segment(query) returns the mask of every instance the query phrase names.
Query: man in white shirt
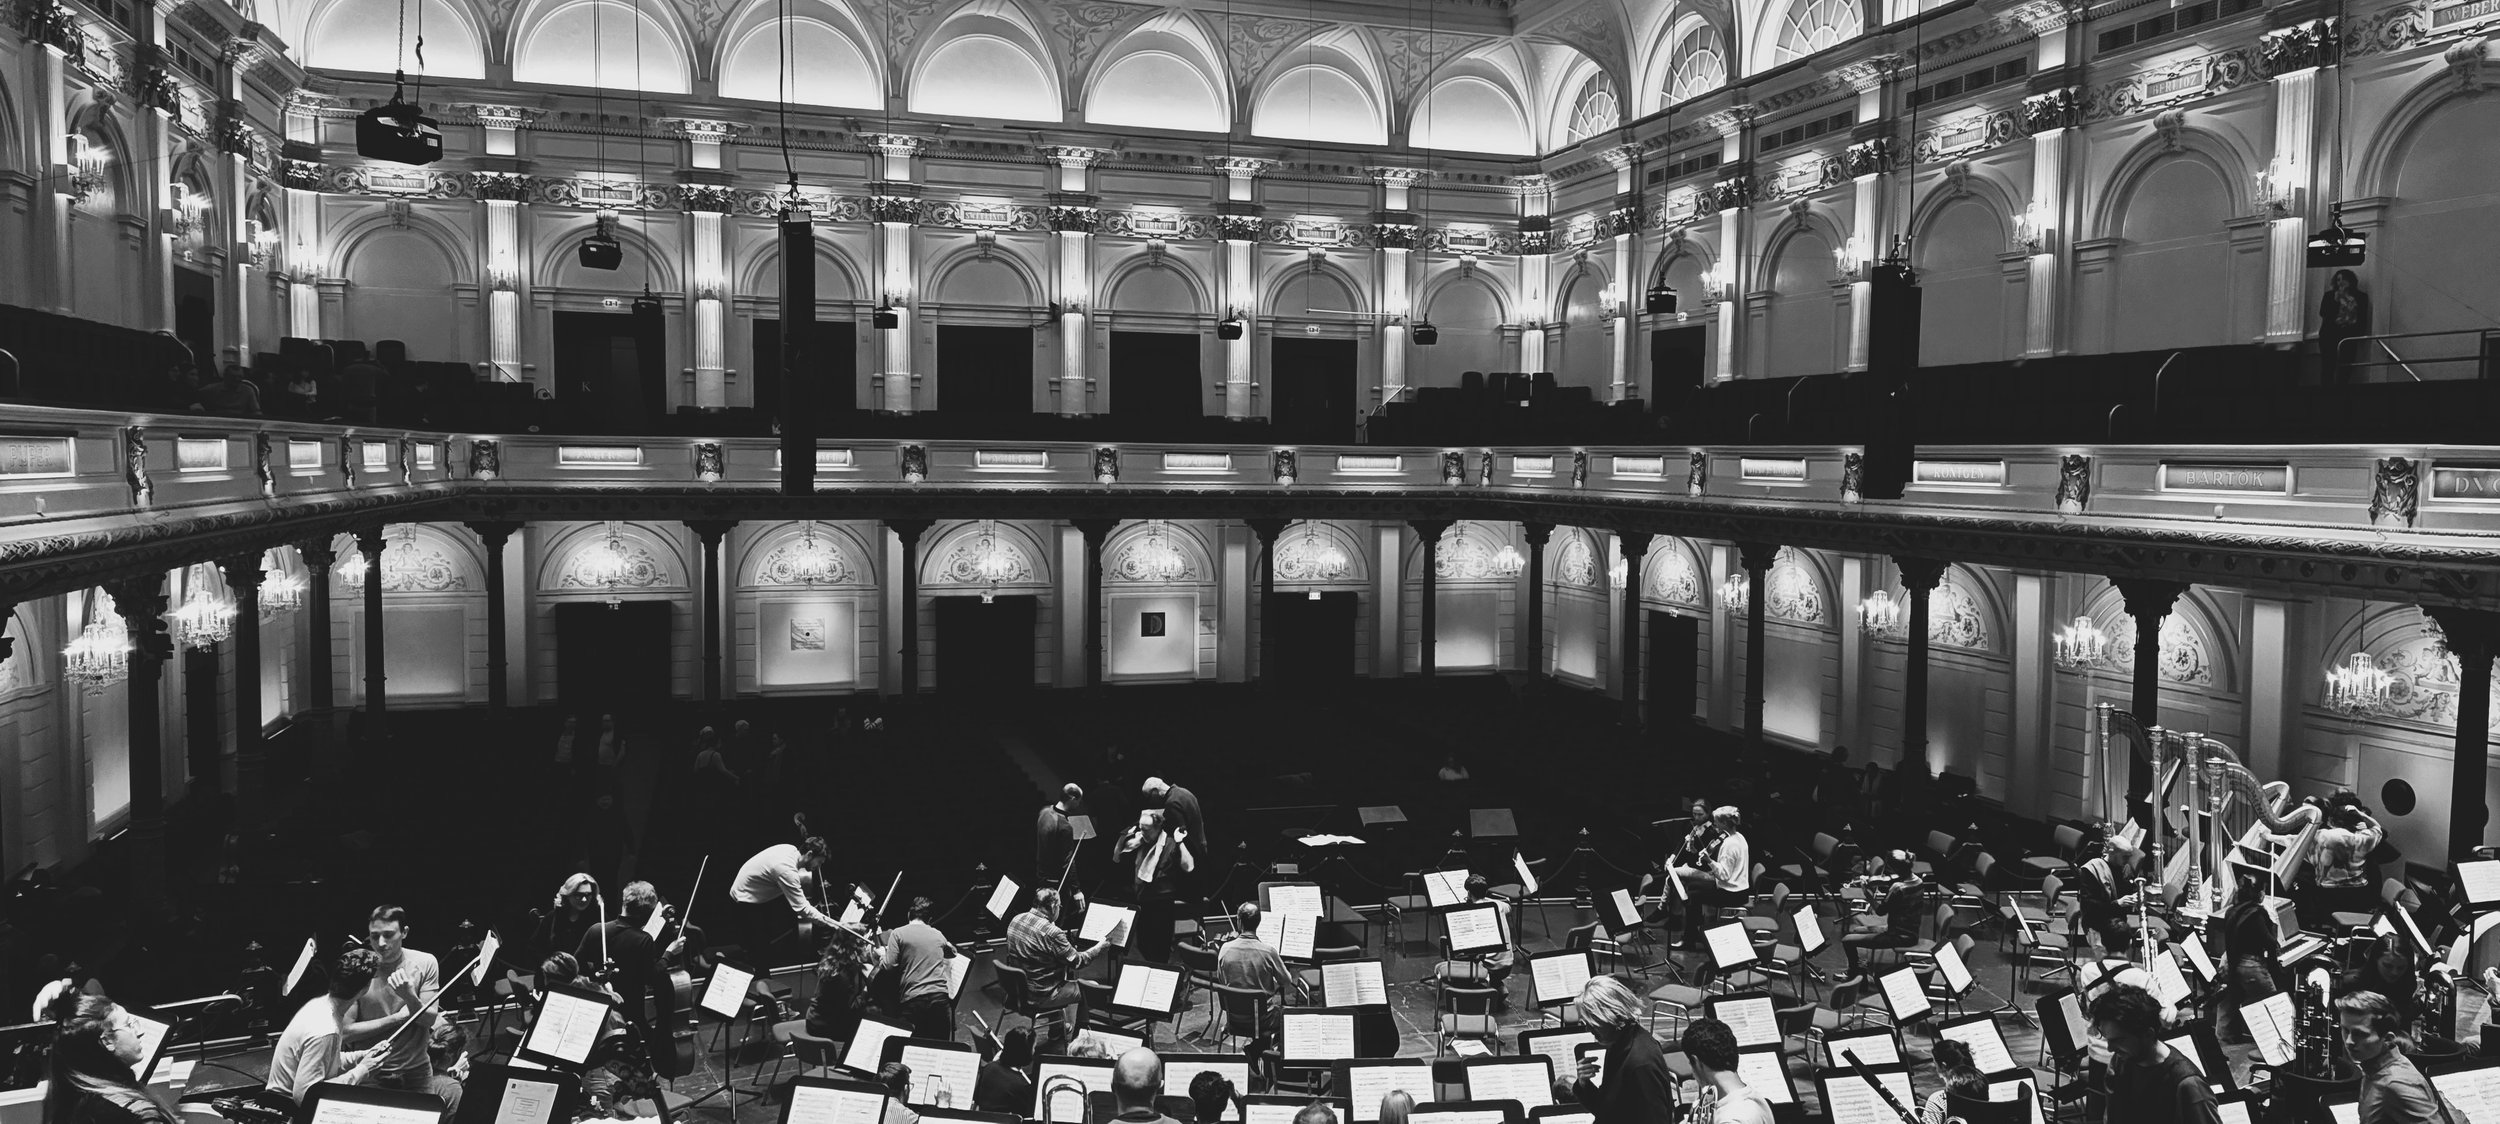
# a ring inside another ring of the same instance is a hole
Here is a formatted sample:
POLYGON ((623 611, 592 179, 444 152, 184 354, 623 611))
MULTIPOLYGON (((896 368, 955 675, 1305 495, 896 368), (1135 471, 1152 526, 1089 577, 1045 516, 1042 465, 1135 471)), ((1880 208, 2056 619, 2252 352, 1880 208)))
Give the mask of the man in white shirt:
POLYGON ((440 964, 432 954, 406 947, 408 932, 403 909, 392 904, 375 908, 369 917, 367 943, 375 961, 375 978, 355 1004, 356 1023, 350 1027, 350 1040, 361 1046, 379 1044, 382 1057, 376 1061, 371 1083, 381 1087, 420 1092, 428 1092, 433 1074, 428 1049, 428 1031, 438 1012, 430 1009, 416 1015, 440 988, 440 964), (372 1036, 372 1028, 387 1021, 387 1032, 394 1033, 413 1016, 423 1025, 387 1040, 372 1036))
POLYGON ((1698 946, 1711 909, 1723 905, 1745 903, 1750 892, 1751 864, 1749 845, 1740 831, 1740 812, 1733 804, 1714 809, 1711 815, 1722 836, 1717 846, 1696 865, 1675 865, 1669 873, 1682 883, 1686 900, 1687 931, 1683 942, 1688 946, 1698 946))
POLYGON ((363 1083, 388 1052, 382 1050, 342 1052, 341 1043, 355 1006, 369 985, 376 983, 376 958, 365 949, 350 949, 332 969, 327 992, 306 1002, 284 1028, 273 1051, 267 1082, 268 1088, 300 1103, 314 1085, 335 1079, 351 1084, 363 1083))
POLYGON ((808 895, 808 885, 820 876, 827 848, 820 837, 808 836, 802 845, 779 844, 763 849, 746 861, 729 885, 737 939, 750 959, 762 964, 775 963, 773 949, 792 928, 794 919, 816 925, 834 926, 836 919, 817 908, 808 895))
POLYGON ((1707 1017, 1693 1021, 1684 1031, 1680 1044, 1693 1066, 1698 1087, 1698 1099, 1695 1111, 1696 1124, 1773 1124, 1774 1114, 1768 1101, 1745 1084, 1738 1071, 1739 1048, 1731 1027, 1718 1020, 1707 1017))

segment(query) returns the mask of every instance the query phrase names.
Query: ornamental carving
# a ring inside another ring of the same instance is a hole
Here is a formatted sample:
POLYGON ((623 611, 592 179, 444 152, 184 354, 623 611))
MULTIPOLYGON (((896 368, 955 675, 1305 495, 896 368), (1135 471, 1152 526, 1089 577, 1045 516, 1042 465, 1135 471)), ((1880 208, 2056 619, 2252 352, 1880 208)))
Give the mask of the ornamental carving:
POLYGON ((1725 211, 1743 208, 1752 200, 1753 184, 1750 176, 1737 176, 1711 183, 1702 193, 1702 197, 1712 211, 1725 211))
POLYGON ((1449 450, 1442 453, 1442 478, 1445 485, 1456 486, 1463 485, 1466 481, 1464 454, 1459 451, 1449 450))
POLYGON ((320 190, 327 178, 327 168, 319 162, 292 158, 279 161, 278 178, 284 187, 301 190, 320 190))
POLYGON ((1106 579, 1123 583, 1187 583, 1205 580, 1191 553, 1176 544, 1172 536, 1157 531, 1133 536, 1124 543, 1105 567, 1106 579))
POLYGON ((819 533, 809 538, 785 542, 768 553, 757 569, 758 585, 775 586, 847 585, 859 583, 859 572, 846 551, 828 535, 819 533), (804 570, 799 566, 803 547, 810 565, 804 570))
POLYGON ((1782 548, 1766 578, 1765 597, 1769 617, 1804 624, 1821 624, 1826 618, 1824 602, 1818 582, 1802 562, 1787 548, 1782 548))
POLYGON ((1572 484, 1574 488, 1585 488, 1589 476, 1590 464, 1588 453, 1584 450, 1574 450, 1572 457, 1572 484))
MULTIPOLYGON (((2372 717, 2419 723, 2439 728, 2444 732, 2454 728, 2461 689, 2461 669, 2455 657, 2449 653, 2445 639, 2434 627, 2419 635, 2402 638, 2391 647, 2372 653, 2372 663, 2391 677, 2389 697, 2370 711, 2372 717)), ((2500 730, 2500 707, 2492 711, 2492 727, 2500 730)), ((2495 698, 2500 698, 2500 678, 2490 686, 2495 698)))
POLYGON ((1852 451, 1843 453, 1840 493, 1842 503, 1858 503, 1862 498, 1865 456, 1862 452, 1852 451))
POLYGON ((2058 511, 2064 514, 2081 514, 2088 504, 2091 490, 2091 456, 2084 454, 2066 454, 2061 457, 2059 478, 2056 489, 2055 500, 2058 511))
POLYGON ((994 532, 976 531, 957 537, 939 563, 935 584, 962 585, 1022 584, 1035 581, 1035 570, 1030 559, 1011 537, 994 532))
POLYGON ((2418 499, 2418 467, 2414 461, 2400 456, 2387 456, 2376 462, 2372 495, 2369 508, 2371 522, 2377 525, 2410 526, 2415 516, 2418 499))
POLYGON ((1258 241, 1260 229, 1260 220, 1256 215, 1217 215, 1214 220, 1217 239, 1227 241, 1258 241))
POLYGON ((2118 78, 2088 91, 2081 112, 2085 122, 2098 122, 2161 109, 2239 89, 2264 77, 2262 62, 2255 47, 2241 46, 2156 66, 2118 78))
POLYGON ((1595 588, 1599 580, 1594 551, 1586 535, 1575 532, 1557 553, 1554 563, 1554 578, 1559 584, 1579 588, 1595 588))
POLYGON ((878 195, 868 199, 865 209, 867 219, 874 222, 911 224, 918 218, 919 200, 896 196, 878 195))
POLYGON ((1501 572, 1497 559, 1497 548, 1486 540, 1472 524, 1458 523, 1443 535, 1435 546, 1435 580, 1449 582, 1489 582, 1510 580, 1501 572))
POLYGON ((344 488, 353 489, 357 486, 362 453, 357 441, 353 437, 341 436, 338 445, 338 453, 344 488))
POLYGON ((611 538, 593 533, 570 553, 555 586, 560 589, 650 588, 672 583, 664 565, 647 546, 633 538, 611 538))
POLYGON ((925 479, 928 471, 928 454, 925 446, 914 444, 902 446, 900 454, 900 471, 903 481, 910 483, 918 483, 925 479))
POLYGON ((2333 65, 2338 61, 2339 40, 2335 19, 2328 17, 2275 30, 2260 37, 2259 52, 2267 74, 2282 74, 2305 69, 2333 65))
POLYGON ((680 189, 681 202, 686 211, 696 213, 732 214, 737 210, 737 193, 733 188, 717 185, 686 185, 680 189))
POLYGON ((1846 150, 1845 161, 1847 174, 1852 177, 1890 173, 1896 163, 1896 144, 1890 135, 1882 135, 1852 145, 1846 150))
POLYGON ((1929 615, 1928 638, 1931 645, 1982 651, 1989 649, 1989 637, 1985 617, 1978 599, 1948 578, 1929 593, 1929 615))
POLYGON ((1353 553, 1327 531, 1307 526, 1304 531, 1282 535, 1274 548, 1274 566, 1279 582, 1323 583, 1354 579, 1356 575, 1353 553))
POLYGON ((1495 484, 1497 458, 1494 450, 1488 448, 1481 450, 1477 483, 1479 487, 1491 487, 1495 484))
MULTIPOLYGON (((466 581, 455 561, 443 550, 430 546, 420 546, 412 539, 400 539, 383 549, 379 569, 383 591, 387 593, 440 593, 466 589, 466 581)), ((370 565, 366 572, 369 581, 373 570, 370 565)))
POLYGON ((410 437, 402 436, 397 443, 397 464, 402 486, 413 485, 415 440, 410 437))
POLYGON ((1413 249, 1418 243, 1418 227, 1411 221, 1383 221, 1372 224, 1370 231, 1374 245, 1386 249, 1413 249))
MULTIPOLYGON (((142 67, 134 97, 141 108, 177 115, 181 108, 181 89, 170 66, 159 59, 148 63, 142 67)), ((153 48, 145 48, 146 52, 152 55, 160 53, 153 48)))
POLYGON ((1094 450, 1092 461, 1094 475, 1098 482, 1106 484, 1116 482, 1120 471, 1120 457, 1118 449, 1108 446, 1101 446, 1094 450))
POLYGON ((469 462, 470 477, 474 479, 492 480, 500 473, 500 443, 491 439, 476 439, 471 442, 469 462))
POLYGON ((1050 231, 1095 234, 1099 232, 1102 224, 1102 208, 1090 205, 1053 205, 1045 212, 1045 223, 1050 231))
MULTIPOLYGON (((2425 4, 2402 4, 2340 21, 2340 53, 2348 59, 2409 49, 2423 41, 2429 34, 2430 18, 2425 4)), ((2474 45, 2477 56, 2481 53, 2480 36, 2466 41, 2474 45)))
POLYGON ((244 109, 239 102, 228 100, 220 103, 219 113, 214 125, 212 137, 215 148, 223 154, 249 157, 253 156, 255 149, 255 137, 247 122, 244 109))
MULTIPOLYGON (((2212 685, 2214 681, 2212 660, 2201 635, 2177 613, 2165 617, 2160 632, 2157 667, 2160 679, 2187 685, 2212 685)), ((2111 666, 2125 668, 2133 666, 2135 640, 2132 619, 2122 615, 2115 623, 2103 628, 2110 636, 2108 661, 2111 666)))
POLYGON ((83 63, 85 37, 70 9, 58 0, 29 0, 20 8, 19 28, 23 37, 28 41, 63 52, 72 63, 83 63))
POLYGON ((1647 595, 1649 599, 1660 602, 1698 607, 1703 604, 1702 583, 1685 550, 1670 548, 1659 554, 1657 563, 1650 567, 1647 595))
POLYGON ((1642 211, 1637 195, 1623 197, 1629 202, 1623 202, 1607 211, 1599 220, 1599 231, 1601 237, 1635 234, 1641 229, 1642 211))
POLYGON ((264 499, 275 499, 276 491, 272 462, 272 441, 268 432, 255 433, 254 444, 254 459, 255 473, 264 499))
POLYGON ((2025 132, 2032 135, 2076 125, 2079 106, 2079 90, 2074 87, 2061 87, 2026 97, 2021 104, 2020 114, 2025 132))
POLYGON ((725 473, 725 453, 723 445, 716 441, 698 442, 694 449, 694 471, 697 479, 706 482, 718 481, 725 473))
POLYGON ((1699 497, 1704 495, 1708 477, 1708 461, 1706 451, 1695 449, 1688 452, 1688 496, 1699 497))
POLYGON ((123 448, 126 480, 131 490, 134 506, 145 509, 150 506, 152 495, 152 482, 146 461, 147 451, 146 428, 139 426, 129 426, 123 430, 123 448))
POLYGON ((1296 451, 1292 449, 1276 449, 1272 455, 1272 476, 1276 483, 1282 485, 1292 485, 1296 479, 1298 467, 1298 459, 1296 451))

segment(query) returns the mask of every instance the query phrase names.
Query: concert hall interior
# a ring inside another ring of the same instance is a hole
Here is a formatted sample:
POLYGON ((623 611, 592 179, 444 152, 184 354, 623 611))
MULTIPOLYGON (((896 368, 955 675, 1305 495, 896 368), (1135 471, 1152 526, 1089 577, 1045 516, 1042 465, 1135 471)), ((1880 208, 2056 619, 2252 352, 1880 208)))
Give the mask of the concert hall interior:
POLYGON ((917 1120, 1279 1124, 2500 1124, 2500 870, 2490 758, 2500 620, 2500 0, 8 0, 0 50, 0 1124, 912 1124, 917 1120))

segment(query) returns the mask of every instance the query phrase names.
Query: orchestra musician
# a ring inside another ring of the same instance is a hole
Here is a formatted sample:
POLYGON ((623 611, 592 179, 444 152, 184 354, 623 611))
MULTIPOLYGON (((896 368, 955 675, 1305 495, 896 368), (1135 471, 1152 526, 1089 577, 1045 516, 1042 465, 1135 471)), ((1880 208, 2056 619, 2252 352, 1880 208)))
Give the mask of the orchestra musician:
MULTIPOLYGON (((870 991, 881 961, 881 949, 864 939, 837 939, 827 943, 817 963, 818 986, 807 1010, 807 1032, 812 1036, 835 1041, 850 1042, 870 1007, 870 991)), ((849 930, 835 929, 838 935, 849 930)))
POLYGON ((1743 903, 1748 899, 1752 872, 1749 845, 1740 830, 1741 820, 1738 808, 1730 804, 1713 809, 1710 818, 1720 837, 1707 853, 1696 856, 1699 861, 1671 866, 1669 874, 1683 883, 1687 929, 1683 942, 1686 947, 1699 947, 1701 931, 1713 907, 1743 903))
POLYGON ((2389 934, 2378 937, 2352 972, 2336 982, 2337 993, 2373 992, 2391 1006, 2397 1017, 2395 1032, 2409 1034, 2421 1013, 2418 1002, 2417 975, 2414 954, 2398 935, 2389 934))
POLYGON ((582 936, 601 921, 604 908, 600 883, 588 873, 575 873, 561 885, 550 906, 540 918, 534 937, 535 951, 541 956, 557 952, 569 952, 578 947, 582 936))
MULTIPOLYGON (((271 1058, 266 1088, 300 1102, 314 1085, 336 1079, 348 1084, 362 1084, 384 1058, 385 1050, 345 1051, 341 1046, 358 1000, 376 978, 376 960, 372 952, 359 948, 345 951, 331 968, 327 991, 308 1000, 282 1029, 271 1058)), ((393 1028, 405 1018, 391 1021, 393 1028)))
POLYGON ((1209 843, 1201 803, 1193 792, 1187 788, 1171 784, 1159 777, 1149 777, 1143 784, 1142 789, 1148 807, 1161 807, 1167 814, 1167 823, 1185 843, 1193 862, 1187 870, 1194 871, 1206 865, 1209 843))
POLYGON ((624 998, 625 1015, 652 1047, 668 1042, 678 1023, 675 995, 665 958, 682 949, 682 936, 666 947, 653 940, 644 927, 661 902, 651 882, 635 881, 622 888, 620 915, 593 927, 583 937, 574 953, 579 962, 599 965, 614 989, 624 998))
POLYGON ((2224 978, 2230 1000, 2222 1006, 2229 1019, 2243 1019, 2239 1009, 2282 989, 2277 977, 2280 942, 2276 918, 2266 906, 2262 880, 2245 872, 2237 877, 2231 906, 2225 916, 2221 933, 2223 954, 2228 958, 2224 978))
POLYGON ((1855 986, 1866 981, 1861 949, 1904 948, 1917 943, 1928 884, 1916 874, 1914 857, 1907 851, 1897 849, 1885 852, 1879 859, 1883 870, 1876 882, 1888 886, 1876 910, 1851 921, 1856 930, 1843 934, 1839 940, 1846 962, 1846 974, 1838 986, 1855 986))
POLYGON ((2124 983, 2111 986, 2092 1002, 2088 1012, 2090 1033, 2107 1042, 2111 1055, 2105 1118, 2134 1124, 2220 1124, 2219 1105, 2206 1079, 2194 1063, 2163 1042, 2162 1006, 2143 988, 2124 983))
POLYGON ((1078 1002, 1082 988, 1072 977, 1075 972, 1113 946, 1106 942, 1080 952, 1057 922, 1060 900, 1056 889, 1046 886, 1035 889, 1032 907, 1009 922, 1007 962, 1025 972, 1032 1007, 1039 1010, 1055 1010, 1078 1002))
POLYGON ((1173 925, 1173 912, 1180 882, 1196 868, 1196 857, 1187 844, 1192 833, 1182 824, 1182 818, 1170 808, 1141 810, 1138 823, 1124 834, 1114 849, 1114 859, 1135 858, 1132 891, 1137 910, 1132 943, 1136 952, 1146 960, 1160 962, 1167 958, 1173 925))
POLYGON ((1280 1041, 1283 1007, 1308 1000, 1308 988, 1286 965, 1279 951, 1257 936, 1262 914, 1256 901, 1244 901, 1234 912, 1234 932, 1217 949, 1216 981, 1224 986, 1257 990, 1273 997, 1261 1025, 1251 1026, 1242 1013, 1227 1012, 1231 1032, 1244 1038, 1280 1041))
POLYGON ((133 1017, 106 997, 65 991, 55 996, 42 1015, 56 1024, 51 1041, 41 1119, 44 1124, 176 1124, 176 1113, 140 1083, 133 1067, 145 1054, 133 1017))
POLYGON ((407 929, 405 910, 392 904, 374 908, 368 922, 368 945, 374 957, 375 978, 356 1002, 355 1017, 348 1034, 351 1044, 366 1045, 381 1031, 394 1032, 413 1016, 422 1024, 410 1032, 377 1041, 385 1056, 375 1063, 370 1082, 380 1087, 417 1092, 428 1091, 433 1074, 426 1033, 440 1012, 423 1008, 441 987, 439 962, 432 954, 406 947, 407 929))
POLYGON ((1712 851, 1719 836, 1719 829, 1710 814, 1710 805, 1704 797, 1694 797, 1689 803, 1690 826, 1677 847, 1664 866, 1670 869, 1678 865, 1690 867, 1700 865, 1712 851))
MULTIPOLYGON (((627 1039, 625 1026, 616 1006, 606 1012, 598 1038, 581 1068, 582 1092, 599 1115, 610 1115, 619 1081, 618 1067, 628 1062, 620 1050, 627 1039)), ((602 991, 615 998, 615 992, 586 974, 577 958, 567 952, 555 952, 541 963, 539 977, 542 983, 567 985, 602 991)))
POLYGON ((928 919, 935 906, 927 897, 915 897, 909 904, 906 923, 888 933, 883 944, 883 965, 898 977, 902 1013, 916 1038, 952 1039, 956 1030, 948 962, 961 954, 928 919))
POLYGON ((1739 1073, 1739 1047, 1732 1028, 1718 1019, 1706 1017, 1692 1021, 1683 1032, 1680 1045, 1694 1067, 1698 1092, 1694 1119, 1697 1124, 1774 1124, 1774 1111, 1763 1095, 1750 1089, 1739 1073))
POLYGON ((2123 835, 2111 833, 2102 836, 2092 854, 2079 866, 2082 876, 2077 882, 2078 905, 2082 924, 2099 936, 2104 949, 2116 950, 2129 943, 2126 933, 2133 928, 2129 914, 2140 898, 2132 887, 2143 861, 2142 852, 2123 835))
POLYGON ((2312 846, 2313 888, 2302 904, 2304 920, 2315 923, 2321 929, 2334 912, 2373 913, 2380 905, 2370 877, 2369 856, 2385 838, 2385 829, 2357 802, 2330 802, 2325 809, 2325 826, 2314 833, 2312 846))
POLYGON ((2447 1102, 2406 1055, 2403 1017, 2388 995, 2366 990, 2346 993, 2334 1002, 2345 1048, 2360 1070, 2359 1124, 2473 1124, 2466 1114, 2447 1102))
POLYGON ((1057 801, 1042 808, 1036 818, 1036 862, 1034 874, 1035 885, 1056 882, 1078 844, 1071 819, 1082 805, 1084 790, 1072 781, 1064 785, 1057 801))
POLYGON ((821 837, 809 835, 799 844, 774 844, 748 858, 730 884, 729 908, 737 941, 745 948, 747 956, 758 963, 770 963, 784 935, 792 931, 794 920, 835 928, 839 923, 809 900, 809 887, 820 877, 828 849, 821 837))
POLYGON ((1576 1101, 1593 1109, 1595 1124, 1649 1124, 1676 1119, 1678 1078, 1668 1065, 1663 1051, 1642 1020, 1641 999, 1616 976, 1597 976, 1585 983, 1577 1000, 1582 1025, 1605 1047, 1602 1087, 1597 1081, 1597 1063, 1583 1057, 1574 1087, 1576 1101))
POLYGON ((1515 962, 1511 923, 1512 905, 1508 900, 1493 894, 1488 880, 1483 875, 1471 874, 1464 884, 1468 905, 1490 901, 1495 905, 1497 927, 1504 939, 1500 947, 1489 952, 1461 954, 1436 965, 1435 979, 1471 986, 1490 986, 1501 989, 1515 962))

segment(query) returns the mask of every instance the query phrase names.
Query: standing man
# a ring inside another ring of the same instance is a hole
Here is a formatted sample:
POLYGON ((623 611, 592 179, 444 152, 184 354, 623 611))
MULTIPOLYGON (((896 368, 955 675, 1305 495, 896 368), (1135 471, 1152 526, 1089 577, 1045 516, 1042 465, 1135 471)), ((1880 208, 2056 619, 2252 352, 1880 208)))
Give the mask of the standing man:
POLYGON ((2445 1103, 2439 1093, 2401 1049, 2401 1015, 2387 996, 2371 991, 2353 991, 2336 998, 2335 1007, 2346 1048, 2362 1072, 2359 1105, 2361 1124, 2473 1124, 2464 1113, 2445 1103))
POLYGON ((1208 844, 1202 808, 1198 799, 1189 789, 1170 784, 1159 777, 1149 777, 1142 786, 1148 807, 1160 806, 1168 812, 1166 827, 1185 828, 1187 832, 1187 844, 1197 867, 1204 868, 1208 844))
POLYGON ((653 884, 638 880, 623 887, 620 915, 595 926, 583 936, 575 955, 579 963, 595 965, 605 961, 613 965, 612 985, 624 1000, 623 1016, 638 1029, 655 1058, 664 1054, 676 1024, 675 994, 664 959, 669 952, 647 935, 644 926, 660 902, 653 884))
POLYGON ((2140 1124, 2220 1124, 2219 1107, 2206 1079, 2197 1066, 2161 1041, 2161 1006, 2145 989, 2129 984, 2116 984, 2094 1000, 2089 1009, 2090 1031, 2107 1042, 2112 1055, 2107 1119, 2140 1124))
POLYGON ((836 920, 816 907, 808 898, 807 886, 820 875, 827 847, 819 836, 808 836, 801 845, 778 844, 764 848, 746 861, 730 884, 731 911, 735 920, 735 937, 749 958, 759 963, 773 963, 775 945, 792 927, 794 920, 825 926, 837 925, 836 920))
POLYGON ((433 1071, 428 1046, 431 1027, 439 1012, 432 1009, 416 1014, 440 989, 439 963, 432 954, 406 947, 408 932, 404 909, 392 904, 374 908, 368 922, 368 946, 375 959, 375 976, 355 1005, 359 1029, 387 1019, 392 1024, 384 1033, 396 1032, 399 1023, 413 1019, 421 1025, 380 1042, 381 1060, 374 1064, 371 1083, 384 1088, 429 1093, 433 1071))
POLYGON ((1071 820, 1082 803, 1085 794, 1079 785, 1071 782, 1064 785, 1059 800, 1041 809, 1036 820, 1036 861, 1033 884, 1039 886, 1055 886, 1078 844, 1071 820))
POLYGON ((1138 911, 1133 928, 1131 947, 1145 960, 1160 962, 1168 956, 1176 904, 1182 883, 1196 868, 1186 829, 1178 827, 1179 817, 1167 809, 1149 809, 1139 812, 1139 823, 1124 834, 1113 849, 1114 860, 1135 860, 1131 897, 1138 911))
POLYGON ((953 1040, 955 1024, 949 962, 960 954, 941 932, 927 922, 934 904, 926 897, 914 897, 908 909, 908 922, 889 933, 884 954, 885 966, 896 973, 904 1017, 914 1037, 953 1040))
POLYGON ((1602 1086, 1597 1082, 1598 1065, 1583 1057, 1574 1089, 1577 1102, 1593 1108, 1596 1124, 1654 1124, 1675 1119, 1677 1078, 1665 1061, 1664 1052, 1642 1021, 1641 999, 1616 977, 1602 976, 1589 979, 1578 999, 1582 1024, 1605 1047, 1602 1086))

